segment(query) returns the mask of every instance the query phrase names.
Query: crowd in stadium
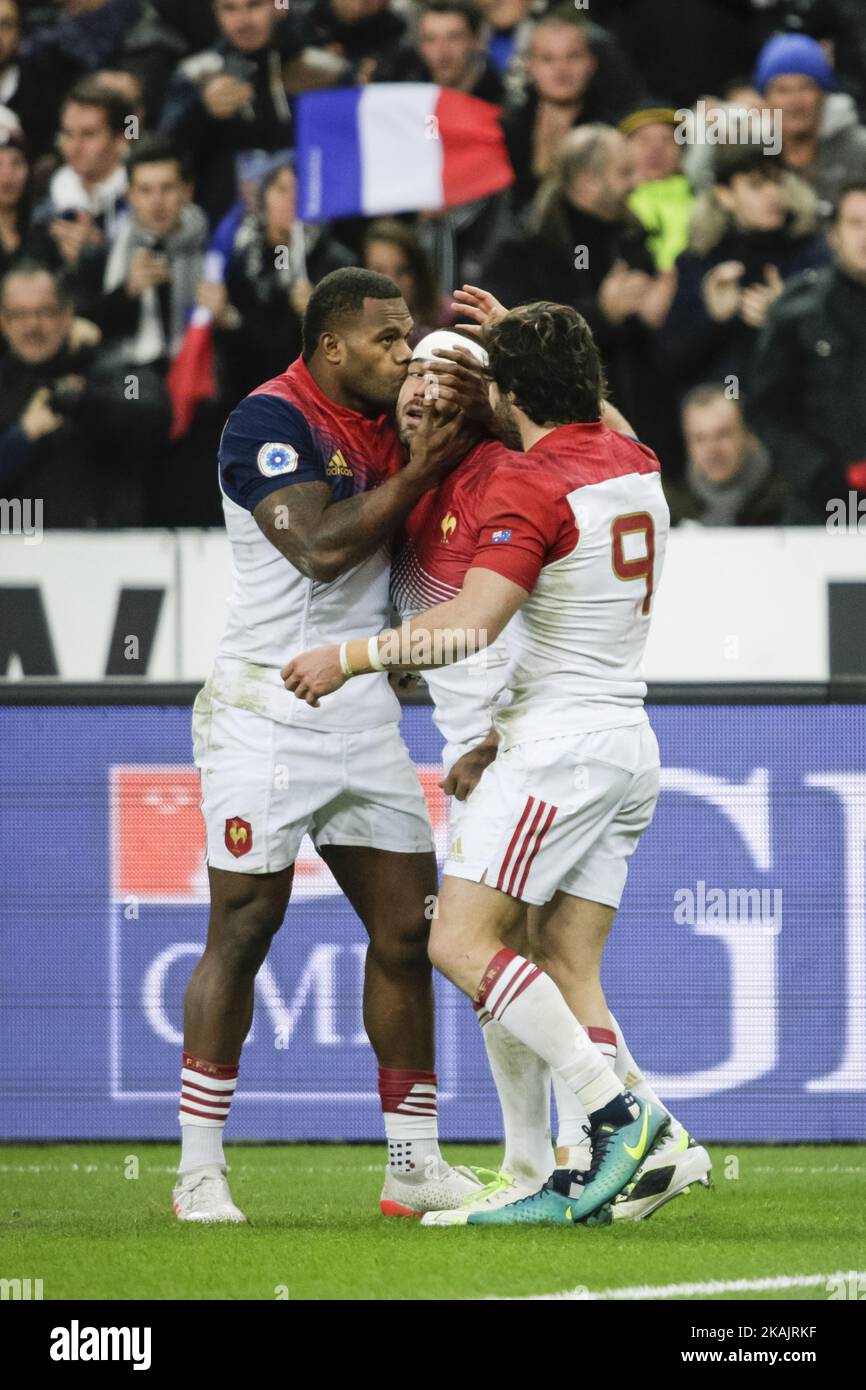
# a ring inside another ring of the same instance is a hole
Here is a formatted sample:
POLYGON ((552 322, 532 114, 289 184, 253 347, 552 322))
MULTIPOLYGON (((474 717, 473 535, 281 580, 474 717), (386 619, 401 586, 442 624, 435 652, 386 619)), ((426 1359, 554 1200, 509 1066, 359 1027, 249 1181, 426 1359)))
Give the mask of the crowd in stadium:
POLYGON ((245 393, 285 368, 300 350, 302 315, 314 285, 333 268, 360 264, 394 278, 415 319, 412 341, 454 320, 450 291, 465 282, 484 286, 508 305, 544 298, 573 305, 588 319, 603 354, 611 398, 661 459, 673 520, 715 525, 824 524, 828 500, 866 489, 866 9, 861 0, 565 0, 142 0, 0 0, 0 494, 43 497, 46 526, 219 525, 215 451, 224 416, 245 393), (307 225, 297 218, 293 98, 311 87, 428 81, 499 105, 515 181, 502 192, 452 209, 307 225), (178 438, 165 379, 196 304, 214 316, 219 388, 178 438), (225 277, 204 277, 207 242, 227 216, 235 217, 225 277), (706 134, 681 142, 682 108, 694 108, 706 134), (749 112, 761 140, 726 137, 749 112))

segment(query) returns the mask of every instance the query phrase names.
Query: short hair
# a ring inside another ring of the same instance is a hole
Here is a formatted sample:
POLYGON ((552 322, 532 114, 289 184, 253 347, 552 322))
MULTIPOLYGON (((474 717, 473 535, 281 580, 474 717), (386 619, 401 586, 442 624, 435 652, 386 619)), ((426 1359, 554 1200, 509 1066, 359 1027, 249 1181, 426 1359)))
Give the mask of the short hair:
POLYGON ((103 111, 112 134, 123 135, 128 114, 124 98, 112 88, 104 85, 95 77, 85 77, 75 83, 64 98, 61 108, 61 114, 72 104, 98 108, 103 111))
POLYGON ((72 307, 74 302, 70 286, 65 276, 59 274, 51 267, 34 259, 22 259, 11 266, 0 279, 0 309, 4 305, 7 286, 14 278, 31 278, 37 275, 47 275, 53 282, 59 305, 64 308, 72 307))
POLYGON ((424 0, 419 9, 418 20, 419 24, 427 15, 436 15, 455 14, 464 19, 469 29, 474 36, 478 35, 481 29, 483 21, 483 15, 481 10, 474 0, 424 0))
POLYGON ((330 272, 316 286, 307 305, 302 324, 302 357, 308 362, 315 351, 322 333, 334 330, 338 324, 361 313, 365 298, 385 300, 402 298, 401 291, 391 279, 383 275, 357 267, 344 267, 330 272))
POLYGON ((779 154, 774 154, 762 142, 732 142, 725 144, 719 144, 715 149, 713 157, 713 177, 716 184, 729 185, 736 176, 758 173, 768 178, 780 178, 784 170, 779 154))
POLYGON ((530 44, 535 34, 546 28, 556 26, 566 26, 580 31, 591 45, 592 33, 591 25, 584 14, 577 12, 571 3, 567 0, 548 11, 538 18, 532 20, 530 34, 530 44))
POLYGON ((622 133, 612 126, 601 123, 591 123, 571 129, 560 141, 555 152, 553 167, 554 176, 561 189, 566 190, 576 174, 586 172, 599 173, 604 165, 609 147, 625 138, 622 133))
POLYGON ((866 194, 866 178, 860 177, 847 180, 843 185, 836 199, 833 210, 833 222, 837 222, 841 214, 842 205, 849 196, 857 194, 866 194))
POLYGON ((716 382, 698 384, 688 391, 681 402, 681 418, 684 419, 687 411, 692 408, 701 408, 712 404, 721 399, 732 404, 742 413, 740 400, 727 394, 726 388, 723 384, 716 382))
POLYGON ((133 143, 128 163, 128 177, 131 185, 136 168, 142 165, 165 162, 173 162, 177 164, 182 182, 189 182, 192 176, 188 154, 181 153, 175 144, 166 136, 159 134, 150 134, 133 143))
POLYGON ((558 424, 595 422, 600 418, 605 382, 600 356, 588 323, 573 307, 547 301, 539 301, 513 309, 502 319, 485 328, 481 340, 489 355, 488 373, 503 395, 512 392, 515 404, 535 423, 541 425, 551 422, 558 424))

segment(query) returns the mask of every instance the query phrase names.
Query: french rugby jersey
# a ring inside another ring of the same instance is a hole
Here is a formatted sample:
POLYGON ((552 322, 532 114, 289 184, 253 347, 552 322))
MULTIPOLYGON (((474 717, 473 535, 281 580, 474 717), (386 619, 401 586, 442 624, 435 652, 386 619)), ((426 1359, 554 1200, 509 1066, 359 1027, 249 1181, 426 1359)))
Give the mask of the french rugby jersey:
POLYGON ((648 447, 597 422, 557 427, 520 456, 522 463, 495 467, 479 502, 479 539, 470 566, 491 569, 525 588, 530 596, 508 625, 510 701, 495 715, 503 746, 559 734, 624 726, 645 720, 642 664, 654 598, 660 580, 669 527, 669 513, 661 485, 658 459, 648 447))
MULTIPOLYGON (((524 455, 507 450, 499 441, 488 440, 476 445, 436 489, 424 494, 406 521, 404 539, 394 556, 391 577, 391 598, 401 617, 408 618, 458 595, 477 548, 481 521, 481 503, 495 469, 506 462, 520 468, 524 455)), ((433 719, 449 745, 476 743, 490 731, 494 708, 501 699, 506 680, 508 656, 505 633, 489 648, 452 665, 424 672, 435 705, 433 719)))
POLYGON ((226 625, 209 685, 218 699, 284 723, 342 730, 372 727, 399 719, 400 706, 383 673, 357 677, 314 709, 282 688, 279 671, 292 657, 309 648, 337 643, 379 631, 389 623, 389 547, 384 547, 333 581, 316 581, 303 576, 264 536, 252 515, 258 503, 271 493, 301 483, 326 482, 336 502, 376 487, 402 467, 402 451, 391 414, 370 419, 329 399, 318 387, 300 357, 285 372, 261 386, 239 403, 226 422, 219 447, 219 475, 226 526, 232 550, 232 585, 226 625))

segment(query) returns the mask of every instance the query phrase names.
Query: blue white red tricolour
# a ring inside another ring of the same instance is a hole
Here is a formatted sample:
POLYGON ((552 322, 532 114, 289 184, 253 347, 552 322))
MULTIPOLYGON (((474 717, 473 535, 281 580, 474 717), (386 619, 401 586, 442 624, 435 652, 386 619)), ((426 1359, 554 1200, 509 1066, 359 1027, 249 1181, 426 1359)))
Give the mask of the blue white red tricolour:
POLYGON ((339 217, 439 209, 457 206, 506 188, 514 178, 499 120, 500 108, 468 94, 424 83, 385 83, 302 94, 296 101, 297 164, 300 216, 307 222, 339 217))

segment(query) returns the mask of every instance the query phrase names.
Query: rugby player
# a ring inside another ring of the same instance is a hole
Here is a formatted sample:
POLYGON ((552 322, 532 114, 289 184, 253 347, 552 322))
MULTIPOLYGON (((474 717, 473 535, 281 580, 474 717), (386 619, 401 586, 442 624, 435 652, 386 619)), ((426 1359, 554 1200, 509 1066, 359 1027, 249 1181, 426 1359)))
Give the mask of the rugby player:
MULTIPOLYGON (((465 653, 448 641, 456 631, 495 641, 509 622, 509 702, 495 713, 498 753, 470 797, 460 820, 461 853, 448 853, 430 945, 433 964, 547 1064, 587 1111, 592 1156, 588 1174, 560 1162, 540 1191, 501 1207, 470 1212, 467 1224, 543 1223, 573 1225, 594 1217, 630 1183, 668 1121, 660 1106, 627 1090, 577 1021, 551 974, 502 942, 530 905, 549 906, 544 935, 551 942, 574 936, 599 957, 624 887, 628 860, 654 811, 659 785, 659 749, 645 712, 641 662, 670 523, 655 455, 636 441, 606 427, 601 418, 603 375, 597 349, 586 321, 571 307, 541 303, 518 308, 484 329, 482 340, 489 353, 490 397, 501 439, 524 454, 517 464, 496 467, 479 506, 479 540, 459 594, 392 631, 306 652, 283 667, 284 686, 313 708, 357 675, 391 667, 408 670, 447 664, 465 653)), ((588 991, 580 1014, 589 1027, 609 1020, 600 988, 588 991)), ((437 437, 429 403, 412 438, 413 455, 437 437)))
POLYGON ((475 440, 464 424, 478 380, 455 364, 445 364, 438 380, 437 419, 448 409, 455 417, 406 467, 392 412, 410 359, 411 317, 396 284, 380 275, 354 268, 335 271, 319 283, 305 312, 302 357, 240 402, 226 423, 219 448, 219 476, 234 571, 228 616, 212 674, 194 704, 195 759, 201 773, 211 904, 206 949, 193 972, 186 992, 180 1114, 182 1149, 173 1205, 178 1219, 201 1222, 243 1222, 228 1188, 222 1134, 237 1082, 240 1051, 252 1020, 255 977, 285 916, 300 839, 310 838, 369 933, 364 990, 364 1025, 376 1054, 389 1157, 380 1207, 385 1214, 410 1214, 458 1205, 479 1183, 471 1172, 446 1165, 438 1149, 428 906, 437 891, 436 866, 429 818, 417 775, 398 731, 399 704, 385 674, 372 674, 318 711, 304 706, 284 691, 279 675, 287 650, 300 652, 312 641, 343 641, 384 625, 388 618, 389 538, 411 509, 475 440))
MULTIPOLYGON (((404 619, 458 594, 477 546, 479 505, 493 469, 501 463, 521 464, 523 457, 487 437, 476 444, 436 490, 427 493, 409 515, 391 567, 391 600, 404 619)), ((550 1068, 484 1009, 475 1008, 503 1113, 505 1151, 500 1171, 457 1209, 424 1215, 423 1225, 463 1224, 471 1210, 495 1208, 538 1190, 550 1175, 554 1158, 550 1140, 550 1068)), ((462 854, 461 810, 483 771, 495 757, 498 740, 492 728, 493 709, 504 696, 508 660, 507 629, 493 645, 452 665, 427 672, 435 722, 446 741, 443 753, 446 791, 452 794, 448 831, 452 857, 462 854)), ((669 1127, 613 1209, 614 1219, 642 1219, 696 1182, 707 1184, 712 1160, 668 1111, 669 1127)), ((545 908, 528 909, 528 936, 523 924, 508 937, 507 945, 546 963, 576 1016, 585 1001, 583 975, 589 971, 598 990, 600 958, 573 935, 548 943, 544 933, 545 908)), ((471 354, 485 367, 488 356, 479 343, 451 330, 436 330, 416 345, 397 403, 397 425, 406 449, 422 418, 424 393, 430 370, 439 353, 471 354)), ((591 1162, 588 1118, 572 1092, 555 1076, 558 1123, 557 1161, 586 1172, 591 1162)), ((589 1027, 588 1034, 636 1095, 666 1109, 642 1075, 612 1014, 603 1026, 589 1027)), ((457 308, 472 309, 479 323, 495 322, 507 311, 487 293, 467 287, 457 293, 457 308)), ((601 414, 607 427, 634 435, 625 418, 605 400, 601 414)))

